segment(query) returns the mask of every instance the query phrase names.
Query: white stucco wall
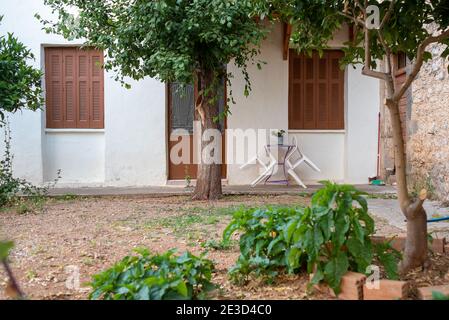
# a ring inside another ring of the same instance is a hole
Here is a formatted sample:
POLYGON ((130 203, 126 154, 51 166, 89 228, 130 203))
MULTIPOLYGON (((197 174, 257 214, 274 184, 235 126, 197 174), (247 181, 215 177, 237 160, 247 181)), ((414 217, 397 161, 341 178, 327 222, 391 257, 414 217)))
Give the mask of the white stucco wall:
MULTIPOLYGON (((44 112, 25 111, 11 116, 15 171, 18 176, 26 178, 35 183, 42 183, 53 179, 58 169, 62 170, 59 186, 130 186, 165 185, 167 177, 166 120, 166 101, 164 84, 152 79, 135 82, 130 81, 132 89, 126 90, 113 80, 113 74, 105 73, 105 130, 46 130, 44 112)), ((368 176, 376 174, 377 140, 377 118, 379 103, 379 91, 378 82, 362 76, 359 69, 355 70, 349 67, 346 73, 346 130, 321 132, 299 131, 289 131, 290 138, 295 134, 302 150, 323 170, 321 174, 316 173, 306 166, 298 169, 298 173, 305 182, 312 183, 325 179, 355 183, 366 183, 368 176)), ((227 69, 235 74, 232 87, 237 104, 231 106, 232 115, 228 119, 228 128, 288 129, 288 61, 284 61, 282 49, 283 39, 282 26, 278 24, 263 45, 260 60, 268 62, 261 71, 255 66, 250 66, 249 70, 252 81, 252 92, 247 99, 243 94, 243 76, 232 64, 227 69)), ((12 31, 36 56, 35 66, 43 68, 44 54, 43 48, 48 45, 74 45, 58 36, 45 34, 33 14, 38 13, 45 18, 51 17, 42 0, 20 0, 12 1, 0 0, 1 14, 6 15, 0 27, 0 32, 12 31)), ((259 168, 253 166, 241 171, 238 165, 229 165, 228 170, 228 184, 249 184, 258 174, 259 168)), ((348 30, 341 30, 330 44, 337 48, 345 39, 348 30)))
MULTIPOLYGON (((27 111, 11 116, 15 173, 35 183, 40 183, 52 180, 58 169, 62 170, 58 186, 66 186, 70 185, 83 186, 101 185, 108 186, 137 186, 166 184, 166 156, 165 132, 166 114, 164 85, 152 79, 147 79, 138 83, 132 82, 132 89, 126 90, 113 80, 113 74, 105 73, 105 130, 78 130, 45 130, 45 119, 43 111, 33 112, 27 111)), ((74 42, 69 42, 59 36, 45 33, 34 15, 38 13, 45 18, 51 17, 51 13, 41 0, 18 0, 12 1, 0 0, 1 13, 4 17, 0 29, 1 34, 11 31, 36 55, 36 61, 32 62, 35 66, 44 69, 44 46, 79 44, 74 42)))
MULTIPOLYGON (((283 39, 283 34, 281 31, 281 25, 276 25, 268 38, 264 41, 259 59, 268 63, 260 70, 255 66, 250 66, 248 71, 251 78, 252 91, 248 97, 243 96, 244 80, 241 72, 233 65, 228 65, 228 71, 234 74, 231 87, 236 104, 230 106, 232 114, 228 119, 228 129, 235 129, 239 128, 244 129, 250 128, 259 129, 286 129, 288 126, 288 61, 284 61, 281 46, 283 39)), ((228 165, 228 178, 229 184, 248 184, 258 176, 258 170, 257 166, 253 166, 249 167, 244 170, 239 170, 240 164, 228 165)))
POLYGON ((55 180, 58 170, 61 170, 61 183, 68 184, 85 184, 85 183, 101 185, 105 179, 105 141, 103 132, 60 132, 56 131, 54 132, 48 131, 45 135, 45 149, 44 181, 50 181, 55 180))
POLYGON ((378 123, 380 107, 380 81, 372 78, 361 75, 362 68, 359 64, 356 69, 352 67, 347 68, 347 73, 346 98, 347 102, 346 121, 348 124, 346 135, 346 145, 345 180, 349 183, 358 184, 367 183, 368 177, 375 177, 377 173, 378 133, 378 123))
POLYGON ((115 186, 164 185, 167 177, 166 142, 166 118, 165 85, 153 79, 148 79, 138 82, 131 82, 132 90, 126 90, 111 78, 106 78, 105 83, 105 115, 106 179, 105 184, 115 186))
MULTIPOLYGON (((306 184, 314 184, 324 179, 357 184, 368 184, 368 177, 376 175, 377 157, 377 137, 379 102, 379 86, 378 81, 362 76, 360 68, 355 69, 351 66, 346 68, 345 91, 345 130, 309 131, 289 130, 288 135, 290 140, 295 136, 302 151, 322 170, 320 174, 305 165, 297 169, 297 173, 306 184)), ((249 70, 253 90, 248 98, 244 97, 242 90, 244 81, 238 70, 232 65, 227 68, 235 75, 232 87, 236 104, 231 106, 232 114, 228 120, 228 128, 252 128, 273 130, 278 129, 288 130, 288 61, 283 61, 283 27, 279 24, 273 27, 273 31, 263 45, 260 59, 269 63, 260 70, 253 66, 249 70)), ((260 169, 254 165, 241 170, 239 165, 228 165, 228 178, 229 184, 247 184, 256 178, 260 169)), ((334 35, 334 39, 328 43, 331 48, 340 48, 347 39, 348 31, 345 27, 334 35)))

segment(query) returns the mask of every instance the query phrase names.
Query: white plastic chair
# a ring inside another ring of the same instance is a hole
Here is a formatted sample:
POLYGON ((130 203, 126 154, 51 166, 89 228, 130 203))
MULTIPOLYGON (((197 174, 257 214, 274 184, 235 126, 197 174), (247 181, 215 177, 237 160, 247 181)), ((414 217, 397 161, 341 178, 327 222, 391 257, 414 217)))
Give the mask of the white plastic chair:
POLYGON ((322 171, 306 156, 299 149, 296 137, 292 137, 292 145, 294 145, 294 148, 291 153, 287 156, 286 161, 287 170, 288 174, 292 176, 295 181, 304 188, 307 189, 307 187, 299 177, 294 170, 298 167, 303 163, 307 164, 309 166, 314 170, 318 172, 322 171), (299 156, 298 160, 296 162, 292 162, 292 159, 295 154, 299 156))
POLYGON ((268 164, 265 162, 257 155, 240 167, 241 171, 250 165, 259 163, 262 167, 264 171, 251 183, 251 187, 255 187, 256 186, 263 181, 268 178, 268 177, 273 171, 277 163, 277 161, 275 157, 269 152, 266 146, 265 147, 265 151, 266 153, 269 157, 269 162, 268 164))

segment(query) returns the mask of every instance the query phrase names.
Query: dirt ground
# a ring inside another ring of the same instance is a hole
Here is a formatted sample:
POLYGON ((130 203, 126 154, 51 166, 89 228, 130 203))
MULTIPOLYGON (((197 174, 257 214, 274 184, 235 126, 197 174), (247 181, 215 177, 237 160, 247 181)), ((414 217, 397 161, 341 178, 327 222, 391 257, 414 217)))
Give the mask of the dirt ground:
MULTIPOLYGON (((308 277, 304 275, 283 277, 270 286, 259 283, 252 283, 244 287, 233 286, 228 282, 227 269, 234 264, 238 256, 237 244, 228 250, 214 250, 204 245, 219 242, 223 230, 230 220, 232 209, 241 206, 302 205, 308 204, 311 199, 300 196, 290 195, 264 196, 228 196, 218 202, 193 202, 186 196, 164 197, 157 198, 141 196, 135 197, 112 197, 84 198, 67 196, 48 200, 41 209, 34 213, 19 214, 13 209, 0 211, 0 237, 16 242, 11 257, 11 265, 20 283, 23 290, 30 299, 84 299, 88 297, 89 289, 84 284, 90 280, 92 275, 105 269, 132 252, 135 247, 145 247, 154 252, 160 252, 176 247, 180 252, 188 250, 196 254, 208 250, 208 258, 214 261, 217 269, 213 280, 221 286, 216 295, 217 299, 327 299, 331 297, 308 292, 307 285, 308 277), (79 270, 81 287, 76 289, 71 286, 79 270)), ((384 221, 377 220, 377 226, 380 234, 395 234, 397 230, 384 221)), ((5 298, 3 289, 6 285, 6 275, 0 269, 0 298, 5 298)))

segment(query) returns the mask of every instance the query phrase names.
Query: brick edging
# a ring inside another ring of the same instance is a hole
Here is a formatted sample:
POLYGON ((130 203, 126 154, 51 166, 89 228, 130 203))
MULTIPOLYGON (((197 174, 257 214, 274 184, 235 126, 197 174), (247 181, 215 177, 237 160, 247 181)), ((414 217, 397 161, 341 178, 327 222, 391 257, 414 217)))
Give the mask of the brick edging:
MULTIPOLYGON (((374 243, 379 243, 389 241, 391 240, 391 244, 393 248, 399 251, 404 251, 405 246, 406 236, 401 235, 394 237, 376 236, 372 236, 371 239, 374 243)), ((429 247, 430 250, 438 254, 442 254, 449 253, 449 245, 446 240, 446 238, 437 238, 432 240, 432 244, 429 247)))

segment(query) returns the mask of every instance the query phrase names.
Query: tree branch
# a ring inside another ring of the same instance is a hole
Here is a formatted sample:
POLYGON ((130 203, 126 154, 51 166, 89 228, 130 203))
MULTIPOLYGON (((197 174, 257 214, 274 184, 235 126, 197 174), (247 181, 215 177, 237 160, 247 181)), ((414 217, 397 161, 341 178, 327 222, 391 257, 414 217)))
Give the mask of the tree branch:
POLYGON ((7 275, 8 276, 12 292, 12 298, 24 299, 25 295, 24 294, 20 288, 16 279, 6 259, 2 260, 1 260, 7 275))
MULTIPOLYGON (((388 74, 386 73, 381 72, 377 71, 371 69, 371 50, 369 29, 365 26, 364 28, 365 36, 365 41, 364 45, 365 49, 365 58, 364 67, 362 73, 364 75, 379 79, 381 80, 388 81, 388 74)), ((366 9, 364 13, 366 19, 366 9)))
POLYGON ((361 20, 354 16, 352 16, 343 12, 338 12, 338 14, 348 19, 353 21, 355 23, 353 24, 359 25, 363 27, 365 27, 365 25, 364 21, 361 20))
POLYGON ((386 24, 389 20, 393 12, 394 8, 395 0, 391 0, 389 8, 381 23, 379 27, 379 30, 382 30, 386 24))
POLYGON ((395 95, 393 101, 398 102, 409 88, 413 82, 416 78, 424 62, 424 54, 427 47, 431 44, 439 42, 445 39, 449 38, 449 29, 436 36, 430 36, 423 41, 419 46, 417 52, 416 60, 412 67, 412 72, 408 75, 406 80, 402 86, 399 90, 395 95))
POLYGON ((422 209, 423 209, 423 205, 425 201, 428 197, 427 190, 423 189, 420 193, 418 199, 408 206, 406 213, 406 218, 411 220, 415 218, 417 214, 419 214, 422 209))

